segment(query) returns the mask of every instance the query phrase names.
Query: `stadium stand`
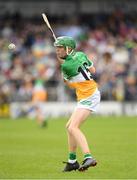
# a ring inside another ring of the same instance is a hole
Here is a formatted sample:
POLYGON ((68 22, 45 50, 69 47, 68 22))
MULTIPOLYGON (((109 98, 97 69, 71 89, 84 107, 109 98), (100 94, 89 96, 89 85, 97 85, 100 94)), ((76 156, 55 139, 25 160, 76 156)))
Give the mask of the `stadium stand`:
MULTIPOLYGON (((58 18, 54 16, 49 16, 53 28, 57 36, 67 35, 74 37, 77 41, 77 50, 83 50, 94 63, 96 68, 96 74, 95 78, 99 85, 102 96, 102 100, 129 101, 137 101, 137 20, 135 14, 130 12, 126 13, 119 9, 110 13, 96 13, 88 15, 84 14, 80 14, 75 18, 70 17, 58 18)), ((5 14, 7 13, 1 15, 0 28, 0 83, 0 94, 5 94, 0 98, 4 97, 4 102, 24 102, 31 101, 35 83, 38 80, 43 80, 45 89, 48 95, 48 101, 72 101, 75 97, 74 92, 63 86, 62 78, 60 74, 60 68, 55 55, 55 50, 53 46, 53 40, 51 35, 42 20, 41 15, 36 18, 36 16, 26 17, 20 13, 5 14), (11 41, 16 44, 15 50, 8 49, 8 45, 11 41)))

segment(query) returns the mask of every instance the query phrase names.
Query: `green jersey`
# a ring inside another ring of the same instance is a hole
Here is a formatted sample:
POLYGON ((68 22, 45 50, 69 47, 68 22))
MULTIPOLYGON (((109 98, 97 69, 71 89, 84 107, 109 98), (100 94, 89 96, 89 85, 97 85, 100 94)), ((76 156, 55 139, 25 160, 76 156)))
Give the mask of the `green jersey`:
POLYGON ((89 68, 93 66, 93 62, 88 59, 86 55, 82 52, 75 52, 72 54, 67 56, 67 57, 64 62, 61 66, 61 70, 68 86, 72 88, 76 89, 77 100, 80 101, 78 100, 84 99, 90 96, 94 93, 97 88, 97 84, 96 83, 93 79, 91 74, 89 70, 89 68))
POLYGON ((85 78, 85 80, 89 80, 92 79, 91 75, 88 69, 89 68, 93 66, 93 62, 87 58, 86 54, 85 54, 82 52, 73 52, 73 54, 72 55, 68 55, 64 62, 61 66, 61 70, 63 74, 64 78, 64 79, 69 80, 74 77, 81 73, 82 77, 83 75, 82 82, 85 78))

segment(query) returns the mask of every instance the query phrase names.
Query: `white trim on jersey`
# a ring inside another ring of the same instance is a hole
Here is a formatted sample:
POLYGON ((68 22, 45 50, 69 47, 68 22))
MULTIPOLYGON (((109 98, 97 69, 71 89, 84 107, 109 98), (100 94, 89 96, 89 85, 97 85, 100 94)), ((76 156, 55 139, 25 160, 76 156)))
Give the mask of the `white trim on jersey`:
MULTIPOLYGON (((79 73, 79 74, 75 76, 68 80, 70 83, 75 82, 81 82, 85 81, 85 79, 83 75, 81 74, 83 73, 79 73)), ((90 80, 92 80, 90 72, 87 72, 85 69, 84 71, 85 73, 89 79, 90 80)))

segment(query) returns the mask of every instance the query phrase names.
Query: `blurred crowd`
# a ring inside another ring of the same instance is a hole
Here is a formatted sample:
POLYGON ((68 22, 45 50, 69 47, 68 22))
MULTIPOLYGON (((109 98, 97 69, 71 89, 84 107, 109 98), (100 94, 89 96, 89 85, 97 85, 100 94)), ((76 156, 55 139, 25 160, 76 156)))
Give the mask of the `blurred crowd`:
MULTIPOLYGON (((0 102, 13 102, 18 101, 23 102, 30 101, 38 96, 44 101, 72 101, 75 97, 74 92, 65 87, 60 73, 60 67, 56 57, 55 50, 53 46, 53 39, 41 17, 37 18, 25 18, 17 13, 16 14, 3 16, 0 20, 0 102), (8 46, 12 41, 16 46, 15 50, 9 49, 8 46)), ((102 96, 102 100, 131 101, 137 100, 137 20, 135 15, 129 14, 127 15, 119 11, 109 14, 98 14, 86 16, 79 16, 78 18, 62 19, 57 19, 51 18, 51 24, 57 36, 61 36, 63 35, 70 36, 76 39, 77 43, 77 51, 83 51, 87 54, 88 58, 92 60, 96 68, 96 74, 94 78, 98 83, 102 96)))

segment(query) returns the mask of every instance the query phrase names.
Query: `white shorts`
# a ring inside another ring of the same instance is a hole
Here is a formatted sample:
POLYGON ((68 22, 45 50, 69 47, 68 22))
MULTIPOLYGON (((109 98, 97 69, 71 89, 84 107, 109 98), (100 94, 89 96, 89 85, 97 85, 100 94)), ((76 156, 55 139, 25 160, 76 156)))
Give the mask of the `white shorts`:
POLYGON ((89 97, 85 99, 83 99, 79 101, 78 102, 76 108, 81 108, 88 109, 93 112, 97 112, 98 109, 100 104, 101 94, 100 96, 100 92, 98 89, 93 93, 95 94, 93 94, 89 97))

